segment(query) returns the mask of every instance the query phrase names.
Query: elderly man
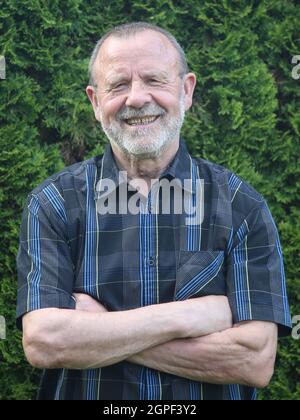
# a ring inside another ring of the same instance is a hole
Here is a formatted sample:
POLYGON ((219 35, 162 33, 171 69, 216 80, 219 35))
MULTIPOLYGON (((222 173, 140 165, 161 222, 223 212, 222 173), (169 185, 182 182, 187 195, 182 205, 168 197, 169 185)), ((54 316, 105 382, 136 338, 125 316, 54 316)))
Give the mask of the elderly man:
POLYGON ((39 395, 40 399, 129 400, 158 400, 255 399, 255 387, 267 387, 273 373, 278 333, 286 335, 291 327, 286 291, 281 249, 276 228, 264 199, 248 185, 224 168, 190 156, 180 135, 185 112, 191 107, 197 77, 188 71, 184 53, 172 35, 158 27, 143 22, 118 26, 104 36, 95 47, 90 63, 90 84, 86 90, 95 114, 109 140, 104 155, 69 167, 47 180, 30 194, 24 213, 18 258, 19 284, 17 317, 24 334, 23 343, 27 358, 33 366, 44 369, 39 395), (170 211, 162 211, 165 197, 160 181, 173 182, 169 197, 170 211), (115 203, 114 211, 102 212, 106 200, 115 203), (135 197, 136 211, 123 208, 135 197), (198 217, 192 219, 189 207, 194 207, 198 217), (175 203, 184 204, 181 211, 175 211, 175 203), (108 179, 110 188, 102 188, 108 179))

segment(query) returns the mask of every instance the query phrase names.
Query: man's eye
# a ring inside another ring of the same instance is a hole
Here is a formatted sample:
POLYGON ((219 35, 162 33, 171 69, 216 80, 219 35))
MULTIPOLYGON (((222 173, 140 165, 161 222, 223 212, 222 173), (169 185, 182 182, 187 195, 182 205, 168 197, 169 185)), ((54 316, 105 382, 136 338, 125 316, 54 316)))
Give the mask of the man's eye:
POLYGON ((152 78, 148 80, 148 83, 154 85, 160 84, 160 81, 156 79, 152 78))
POLYGON ((119 83, 112 87, 112 90, 116 91, 117 90, 121 90, 127 87, 127 84, 125 83, 119 83))

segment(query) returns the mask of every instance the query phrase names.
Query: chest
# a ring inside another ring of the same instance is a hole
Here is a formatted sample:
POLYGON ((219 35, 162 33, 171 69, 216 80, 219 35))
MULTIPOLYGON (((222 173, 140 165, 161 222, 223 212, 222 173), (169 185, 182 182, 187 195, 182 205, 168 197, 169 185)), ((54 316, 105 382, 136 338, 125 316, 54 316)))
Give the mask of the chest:
POLYGON ((225 245, 228 239, 228 229, 216 225, 214 217, 204 217, 202 225, 188 225, 186 216, 181 214, 157 214, 149 212, 145 214, 129 215, 114 214, 99 216, 96 212, 86 213, 84 219, 85 223, 79 228, 81 232, 78 237, 74 263, 75 269, 74 287, 75 291, 89 294, 105 305, 111 310, 120 310, 131 309, 147 305, 167 302, 212 294, 226 295, 226 278, 225 245))

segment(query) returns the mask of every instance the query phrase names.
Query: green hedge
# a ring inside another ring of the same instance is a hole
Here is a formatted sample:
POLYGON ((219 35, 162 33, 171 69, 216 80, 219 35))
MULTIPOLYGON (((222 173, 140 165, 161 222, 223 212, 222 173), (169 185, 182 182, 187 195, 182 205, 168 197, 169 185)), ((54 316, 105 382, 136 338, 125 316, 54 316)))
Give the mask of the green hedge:
MULTIPOLYGON (((24 360, 21 345, 21 338, 14 326, 16 287, 15 257, 17 252, 20 217, 25 198, 31 189, 62 166, 102 152, 105 139, 96 123, 84 91, 87 80, 87 67, 89 56, 96 40, 107 30, 119 23, 142 20, 157 24, 171 31, 184 46, 191 69, 199 76, 194 105, 185 122, 184 135, 193 154, 224 165, 242 176, 267 198, 280 230, 284 251, 290 300, 293 314, 300 314, 300 256, 299 252, 300 234, 300 81, 292 78, 292 56, 300 54, 300 8, 297 1, 279 0, 212 0, 208 1, 176 0, 131 1, 127 0, 96 1, 72 0, 6 0, 0 11, 0 54, 5 56, 7 64, 6 80, 0 80, 0 207, 1 246, 0 261, 0 314, 7 318, 7 340, 0 340, 0 399, 28 399, 34 396, 37 376, 24 360)), ((288 339, 281 342, 275 376, 269 388, 260 393, 262 399, 300 399, 300 350, 299 341, 288 339)))

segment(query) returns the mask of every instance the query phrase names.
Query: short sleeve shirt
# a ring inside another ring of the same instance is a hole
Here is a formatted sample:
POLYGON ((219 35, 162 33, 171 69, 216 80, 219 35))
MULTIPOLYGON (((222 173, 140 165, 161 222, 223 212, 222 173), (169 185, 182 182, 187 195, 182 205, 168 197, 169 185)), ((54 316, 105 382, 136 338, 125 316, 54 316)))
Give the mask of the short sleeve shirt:
MULTIPOLYGON (((235 323, 256 320, 278 323, 280 335, 288 334, 291 327, 282 253, 277 230, 265 200, 253 188, 227 169, 190 155, 182 139, 176 156, 160 178, 167 183, 175 182, 169 193, 170 209, 165 211, 163 187, 151 191, 146 199, 135 200, 137 212, 124 211, 125 206, 138 194, 130 188, 117 167, 110 145, 106 149, 104 155, 74 165, 51 177, 30 194, 24 210, 17 261, 19 278, 17 316, 19 327, 23 315, 31 311, 47 308, 75 309, 74 292, 88 294, 103 304, 110 311, 123 311, 149 305, 188 299, 210 295, 223 295, 228 297, 235 323), (112 205, 112 211, 105 213, 99 203, 104 206, 105 200, 112 205), (109 179, 106 190, 100 187, 109 179), (196 209, 197 217, 193 216, 191 209, 196 209)), ((104 368, 84 370, 47 370, 43 373, 39 393, 39 399, 98 400, 244 400, 255 399, 255 389, 239 385, 215 385, 193 381, 124 361, 104 368)))

